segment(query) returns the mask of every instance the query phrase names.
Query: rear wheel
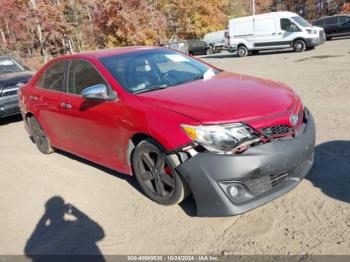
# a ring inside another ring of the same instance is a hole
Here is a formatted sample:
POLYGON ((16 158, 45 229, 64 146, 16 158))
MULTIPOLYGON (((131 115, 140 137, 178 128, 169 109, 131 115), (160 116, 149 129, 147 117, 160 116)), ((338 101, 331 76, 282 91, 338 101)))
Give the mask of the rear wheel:
POLYGON ((28 126, 30 130, 31 136, 40 152, 44 153, 45 154, 49 154, 53 152, 54 151, 50 144, 49 140, 47 136, 36 118, 32 116, 28 120, 28 126))
POLYGON ((240 57, 244 57, 248 55, 248 50, 246 46, 242 45, 238 47, 237 52, 238 56, 240 57))
POLYGON ((139 184, 146 195, 152 200, 163 205, 171 205, 179 203, 187 197, 189 190, 185 182, 175 170, 171 166, 167 159, 164 156, 163 151, 159 145, 151 140, 146 140, 139 143, 136 147, 132 155, 132 167, 139 184))
POLYGON ((295 52, 302 52, 306 50, 306 44, 304 40, 298 39, 300 40, 296 40, 293 44, 293 48, 295 52))

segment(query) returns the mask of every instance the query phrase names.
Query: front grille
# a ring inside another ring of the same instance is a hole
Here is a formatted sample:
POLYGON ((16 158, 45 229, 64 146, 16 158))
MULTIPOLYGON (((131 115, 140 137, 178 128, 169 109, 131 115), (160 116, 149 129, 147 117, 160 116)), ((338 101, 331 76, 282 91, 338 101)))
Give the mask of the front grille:
POLYGON ((274 187, 280 184, 288 179, 288 173, 281 173, 277 175, 274 175, 264 176, 257 178, 251 179, 244 181, 245 184, 248 188, 251 193, 255 195, 259 195, 266 192, 270 190, 274 187))
POLYGON ((5 85, 0 91, 0 97, 5 97, 17 95, 19 89, 17 81, 16 83, 13 83, 5 85))
POLYGON ((273 137, 278 136, 282 136, 290 133, 294 130, 287 125, 276 125, 276 126, 261 128, 260 130, 265 136, 269 136, 273 137))
POLYGON ((271 186, 274 187, 276 186, 287 179, 288 177, 288 173, 281 173, 283 174, 275 175, 270 175, 271 182, 271 186))
POLYGON ((324 43, 326 40, 326 35, 324 30, 321 30, 319 34, 321 41, 321 43, 324 43))

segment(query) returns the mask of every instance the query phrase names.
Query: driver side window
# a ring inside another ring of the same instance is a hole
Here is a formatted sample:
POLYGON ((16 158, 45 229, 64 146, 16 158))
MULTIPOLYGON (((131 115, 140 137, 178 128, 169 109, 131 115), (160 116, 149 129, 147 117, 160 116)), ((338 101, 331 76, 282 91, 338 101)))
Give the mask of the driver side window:
POLYGON ((82 91, 86 88, 94 85, 101 84, 108 86, 106 82, 96 70, 89 62, 81 60, 72 60, 70 63, 68 77, 68 93, 74 94, 81 95, 82 91))
POLYGON ((281 29, 287 32, 297 32, 301 31, 298 26, 289 19, 285 18, 280 19, 281 29))

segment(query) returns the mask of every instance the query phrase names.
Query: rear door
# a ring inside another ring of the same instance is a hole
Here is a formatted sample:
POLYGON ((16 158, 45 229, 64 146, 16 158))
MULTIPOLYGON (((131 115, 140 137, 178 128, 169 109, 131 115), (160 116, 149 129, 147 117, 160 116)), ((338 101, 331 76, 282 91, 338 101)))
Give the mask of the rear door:
POLYGON ((122 160, 118 157, 121 153, 119 124, 122 113, 121 103, 118 99, 114 101, 102 100, 88 100, 82 97, 82 91, 86 88, 98 84, 109 85, 98 71, 90 62, 83 60, 71 60, 68 68, 67 79, 67 93, 61 96, 61 105, 64 112, 66 133, 65 133, 66 150, 87 158, 95 162, 114 168, 118 168, 122 160))
POLYGON ((35 85, 31 90, 28 101, 33 112, 38 118, 39 121, 49 138, 52 145, 59 147, 61 146, 61 139, 66 131, 64 128, 62 113, 60 103, 61 97, 65 89, 65 71, 67 63, 64 59, 48 66, 35 85))

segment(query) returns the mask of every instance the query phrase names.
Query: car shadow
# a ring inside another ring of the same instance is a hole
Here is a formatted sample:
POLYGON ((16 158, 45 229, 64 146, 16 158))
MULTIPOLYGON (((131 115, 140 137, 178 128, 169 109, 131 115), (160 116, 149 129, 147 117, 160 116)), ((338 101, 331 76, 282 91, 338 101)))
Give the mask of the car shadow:
MULTIPOLYGON (((126 174, 120 173, 116 171, 100 165, 80 157, 67 152, 56 149, 56 151, 55 152, 71 159, 82 163, 90 166, 115 177, 125 180, 127 182, 135 189, 141 194, 145 197, 147 197, 144 193, 142 189, 139 185, 135 177, 126 174)), ((196 216, 196 205, 194 199, 191 194, 186 200, 185 200, 179 204, 179 205, 187 215, 192 217, 196 216)))
POLYGON ((321 144, 316 147, 315 154, 315 161, 312 169, 306 178, 312 182, 314 186, 318 187, 325 195, 344 202, 350 203, 350 141, 344 141, 340 140, 338 141, 332 141, 321 144))
POLYGON ((9 116, 2 118, 0 118, 0 126, 7 125, 13 123, 19 122, 23 120, 22 116, 19 114, 15 115, 9 116))
MULTIPOLYGON (((249 56, 247 57, 254 56, 260 56, 269 55, 284 54, 293 53, 295 52, 291 49, 285 49, 281 50, 273 50, 261 51, 257 54, 249 54, 249 56)), ((215 54, 199 57, 202 59, 217 59, 234 58, 238 58, 240 57, 236 54, 238 53, 226 53, 226 52, 222 54, 215 54)), ((308 52, 307 50, 306 52, 308 52)))
POLYGON ((26 243, 24 250, 25 255, 34 262, 49 261, 76 261, 82 254, 86 259, 83 261, 106 261, 98 247, 97 242, 103 239, 105 235, 103 228, 80 210, 71 204, 65 203, 63 198, 59 196, 54 196, 45 203, 45 212, 38 222, 34 230, 26 243))

